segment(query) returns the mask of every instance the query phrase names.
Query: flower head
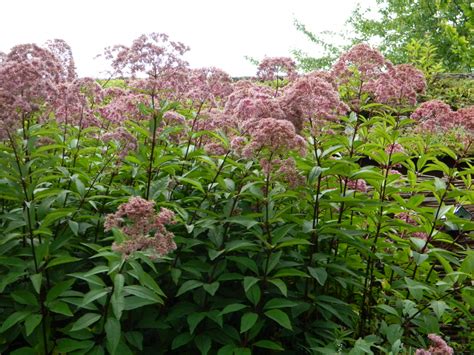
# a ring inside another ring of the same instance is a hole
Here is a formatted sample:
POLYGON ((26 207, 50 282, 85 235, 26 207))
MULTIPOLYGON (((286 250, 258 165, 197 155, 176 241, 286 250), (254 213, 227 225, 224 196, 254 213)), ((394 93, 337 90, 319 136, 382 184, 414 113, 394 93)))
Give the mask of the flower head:
POLYGON ((451 355, 454 353, 453 348, 452 348, 439 336, 435 334, 429 334, 428 337, 432 343, 428 350, 421 349, 417 349, 415 353, 415 355, 451 355))
POLYGON ((293 123, 299 132, 307 122, 314 126, 315 120, 333 120, 339 115, 347 112, 347 106, 341 101, 337 90, 331 82, 327 80, 327 76, 320 73, 322 72, 316 72, 300 77, 284 89, 283 94, 279 99, 280 105, 284 112, 287 119, 293 123))
POLYGON ((296 70, 296 65, 294 61, 290 58, 286 57, 267 57, 261 61, 258 67, 257 77, 264 81, 271 81, 277 78, 282 78, 284 74, 287 79, 291 80, 295 79, 297 75, 296 70))
POLYGON ((273 118, 263 118, 249 123, 248 130, 247 130, 250 136, 250 143, 242 150, 242 154, 246 157, 251 157, 257 155, 262 149, 266 149, 272 153, 272 154, 285 153, 289 150, 294 150, 298 151, 302 154, 304 154, 306 146, 303 138, 296 133, 295 128, 291 122, 284 120, 280 120, 273 118))
POLYGON ((146 200, 140 197, 133 197, 126 203, 120 205, 116 213, 107 215, 104 226, 106 231, 116 228, 121 230, 127 239, 120 244, 113 243, 112 248, 127 257, 137 251, 151 250, 155 255, 160 256, 167 254, 176 248, 175 242, 173 241, 174 235, 166 229, 165 224, 174 224, 174 212, 162 207, 160 212, 156 213, 154 209, 155 202, 146 200))

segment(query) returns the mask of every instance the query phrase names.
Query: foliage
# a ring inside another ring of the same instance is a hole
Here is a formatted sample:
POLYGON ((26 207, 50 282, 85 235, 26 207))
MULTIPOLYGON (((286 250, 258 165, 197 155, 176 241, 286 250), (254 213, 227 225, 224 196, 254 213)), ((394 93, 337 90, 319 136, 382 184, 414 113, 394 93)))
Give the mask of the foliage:
POLYGON ((446 70, 456 72, 461 71, 472 71, 474 63, 473 40, 473 22, 474 10, 472 2, 468 0, 442 0, 438 1, 426 0, 407 1, 403 0, 377 0, 377 15, 375 19, 368 10, 364 11, 359 7, 353 14, 349 22, 353 27, 356 33, 356 41, 368 41, 375 38, 380 43, 381 51, 396 63, 408 62, 406 47, 413 41, 427 41, 437 48, 442 65, 446 70))
POLYGON ((295 19, 294 24, 297 30, 303 34, 310 41, 321 48, 323 52, 321 56, 316 58, 308 56, 307 53, 297 49, 292 51, 292 54, 297 62, 299 68, 305 72, 309 72, 320 69, 329 69, 336 60, 342 51, 342 47, 333 44, 335 33, 326 31, 316 34, 307 29, 306 25, 295 19), (329 36, 331 38, 331 42, 325 38, 329 36))
MULTIPOLYGON (((443 132, 444 142, 437 144, 437 132, 416 133, 418 121, 408 118, 414 108, 403 99, 394 107, 381 104, 361 78, 370 83, 385 79, 374 70, 366 71, 363 59, 345 62, 344 70, 354 73, 348 82, 324 72, 299 77, 280 90, 246 81, 230 85, 229 78, 216 70, 190 71, 183 67, 164 68, 141 80, 125 80, 126 87, 98 88, 86 82, 76 94, 80 109, 56 110, 63 96, 43 96, 40 106, 28 111, 9 103, 1 107, 17 124, 4 127, 0 147, 0 352, 13 354, 58 353, 89 354, 169 353, 240 354, 284 352, 290 354, 376 353, 397 354, 429 347, 427 335, 443 333, 455 351, 472 351, 474 254, 469 246, 474 228, 474 222, 459 216, 455 206, 474 203, 473 183, 472 136, 459 137, 456 132, 443 132), (117 246, 133 242, 133 238, 172 238, 176 244, 158 254, 146 243, 122 254, 117 246), (349 113, 340 98, 359 98, 349 113), (298 129, 289 122, 290 113, 302 123, 298 129), (146 210, 143 216, 132 208, 137 204, 146 210), (176 224, 171 224, 172 210, 176 216, 176 224)), ((142 53, 141 62, 156 63, 165 54, 153 45, 153 52, 142 53)))

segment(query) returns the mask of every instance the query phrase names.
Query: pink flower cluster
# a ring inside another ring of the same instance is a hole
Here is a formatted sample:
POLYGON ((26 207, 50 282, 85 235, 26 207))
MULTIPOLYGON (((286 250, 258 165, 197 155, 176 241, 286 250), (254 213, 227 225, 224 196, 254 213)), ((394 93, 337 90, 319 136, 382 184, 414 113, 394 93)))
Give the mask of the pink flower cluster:
POLYGON ((404 153, 405 151, 405 150, 402 145, 401 145, 398 143, 393 143, 389 145, 388 145, 385 150, 386 153, 392 155, 390 154, 399 153, 404 153))
POLYGON ((417 94, 425 93, 426 85, 426 81, 423 73, 419 70, 409 64, 402 64, 387 68, 389 70, 379 75, 377 79, 370 82, 366 85, 366 90, 373 93, 376 102, 387 104, 397 107, 409 105, 415 105, 417 100, 417 94))
POLYGON ((114 251, 121 253, 127 258, 136 251, 142 251, 151 250, 157 256, 162 256, 167 254, 176 249, 176 245, 173 239, 174 235, 166 229, 165 225, 175 223, 175 214, 168 209, 164 208, 157 214, 154 209, 155 202, 146 200, 140 197, 131 197, 127 203, 120 205, 116 213, 107 215, 104 226, 106 231, 116 228, 120 229, 128 239, 120 244, 114 243, 112 247, 114 251))
POLYGON ((359 44, 354 46, 348 51, 340 56, 340 57, 333 67, 332 72, 336 78, 337 84, 350 84, 355 76, 358 80, 353 84, 357 85, 354 88, 357 93, 361 91, 366 91, 366 85, 372 81, 376 80, 389 69, 392 65, 379 51, 366 44, 359 44))
POLYGON ((242 156, 249 158, 258 155, 263 149, 267 149, 271 155, 275 155, 288 152, 290 150, 298 151, 301 155, 305 153, 306 145, 304 138, 300 136, 296 133, 295 128, 292 123, 286 120, 280 120, 273 118, 264 118, 254 121, 247 121, 244 129, 250 134, 250 142, 242 150, 242 156))
POLYGON ((355 180, 348 180, 347 183, 347 188, 353 190, 354 190, 365 193, 368 191, 368 187, 366 181, 362 179, 357 179, 355 180))
POLYGON ((435 334, 429 334, 428 337, 430 340, 432 344, 428 349, 429 350, 421 349, 417 349, 415 353, 415 355, 453 355, 454 353, 453 348, 448 345, 441 337, 435 334))
POLYGON ((273 90, 267 86, 257 85, 249 81, 240 81, 234 85, 234 91, 228 97, 224 109, 224 113, 231 115, 239 121, 243 121, 254 118, 260 118, 271 117, 279 119, 285 119, 285 114, 281 108, 277 98, 275 99, 273 90))
POLYGON ((68 82, 64 82, 57 86, 58 94, 56 98, 52 103, 54 109, 56 121, 62 123, 81 127, 100 126, 101 124, 99 120, 96 116, 94 107, 102 101, 104 97, 102 89, 94 79, 90 78, 81 78, 68 82))
POLYGON ((267 81, 271 81, 284 76, 289 80, 293 80, 297 77, 296 66, 295 62, 291 58, 285 57, 267 57, 261 61, 258 67, 257 76, 260 80, 267 81))
POLYGON ((27 118, 31 119, 32 114, 39 111, 43 107, 55 99, 58 93, 57 84, 64 82, 63 72, 63 68, 59 59, 51 52, 34 44, 25 44, 13 47, 9 53, 4 55, 0 63, 0 139, 4 139, 7 135, 7 130, 13 130, 20 126, 22 121, 27 118))
MULTIPOLYGON (((413 213, 405 212, 401 212, 397 214, 396 213, 395 218, 415 227, 419 226, 420 224, 414 217, 413 213)), ((425 232, 418 231, 416 232, 412 232, 410 235, 413 237, 418 238, 424 240, 428 240, 428 234, 425 232)), ((407 235, 405 231, 403 231, 400 237, 403 238, 407 235)), ((423 251, 426 251, 426 247, 425 250, 423 251)))
POLYGON ((102 137, 103 142, 115 141, 119 143, 119 158, 122 160, 127 156, 129 152, 137 150, 138 146, 137 140, 135 136, 134 136, 123 127, 121 126, 112 132, 106 132, 102 137))
POLYGON ((185 94, 186 97, 196 103, 200 104, 206 101, 214 107, 218 107, 226 97, 232 93, 233 89, 231 84, 233 79, 225 72, 216 68, 213 67, 209 68, 189 69, 188 82, 187 84, 189 88, 185 94))
POLYGON ((288 184, 291 188, 295 188, 301 186, 305 183, 305 178, 299 173, 297 169, 295 160, 291 157, 279 162, 280 166, 276 172, 277 176, 281 176, 288 184))
POLYGON ((419 130, 431 132, 441 132, 452 129, 459 128, 465 130, 467 134, 474 134, 474 106, 463 108, 457 111, 453 111, 449 105, 439 100, 433 100, 422 103, 412 114, 411 118, 417 121, 419 130))
POLYGON ((348 108, 340 99, 338 92, 334 85, 330 80, 331 78, 320 72, 313 72, 313 73, 300 77, 284 89, 280 102, 281 108, 285 114, 285 118, 291 121, 299 132, 307 122, 311 124, 313 130, 315 129, 314 124, 315 120, 335 120, 338 116, 347 112, 348 108))
POLYGON ((113 125, 120 125, 127 120, 140 120, 150 118, 139 111, 139 103, 148 103, 148 99, 142 94, 136 93, 130 90, 121 89, 121 88, 114 87, 105 89, 103 95, 105 99, 105 104, 101 105, 98 109, 100 116, 113 125))

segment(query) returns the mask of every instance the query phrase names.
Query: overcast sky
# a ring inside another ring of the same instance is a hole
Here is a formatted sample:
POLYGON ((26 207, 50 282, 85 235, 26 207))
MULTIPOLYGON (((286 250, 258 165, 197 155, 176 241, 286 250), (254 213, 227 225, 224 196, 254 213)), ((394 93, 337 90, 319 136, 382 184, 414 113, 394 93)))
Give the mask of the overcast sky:
POLYGON ((191 48, 186 58, 192 67, 216 66, 235 76, 255 74, 255 69, 243 56, 248 56, 261 59, 265 56, 289 56, 292 49, 302 49, 311 54, 318 54, 318 48, 307 40, 304 35, 297 31, 293 23, 296 18, 314 32, 327 30, 340 31, 358 2, 365 6, 372 4, 375 0, 167 0, 136 0, 132 1, 112 0, 2 0, 2 11, 0 15, 0 51, 7 52, 15 44, 32 43, 43 44, 47 39, 62 38, 71 45, 79 75, 97 77, 106 69, 101 61, 93 58, 107 46, 118 44, 130 45, 135 38, 144 33, 157 32, 167 33, 172 40, 183 42, 191 48))

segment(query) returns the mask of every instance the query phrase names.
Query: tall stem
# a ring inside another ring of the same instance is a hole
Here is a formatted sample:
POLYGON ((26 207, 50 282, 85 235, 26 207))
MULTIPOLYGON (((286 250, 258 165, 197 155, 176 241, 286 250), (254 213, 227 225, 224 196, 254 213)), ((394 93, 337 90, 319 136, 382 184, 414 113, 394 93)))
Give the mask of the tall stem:
POLYGON ((152 175, 153 170, 154 154, 156 143, 156 139, 157 123, 158 117, 155 111, 155 98, 153 94, 151 96, 151 101, 153 112, 153 118, 152 116, 153 122, 152 143, 149 164, 147 174, 147 185, 145 195, 145 199, 149 199, 152 175))

